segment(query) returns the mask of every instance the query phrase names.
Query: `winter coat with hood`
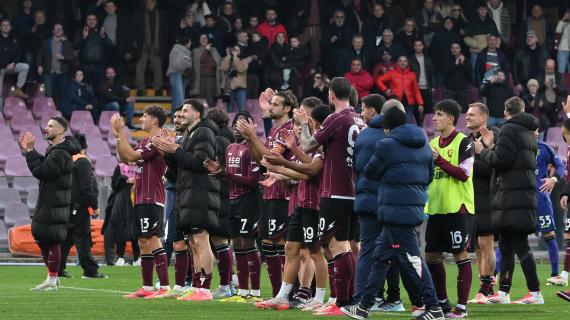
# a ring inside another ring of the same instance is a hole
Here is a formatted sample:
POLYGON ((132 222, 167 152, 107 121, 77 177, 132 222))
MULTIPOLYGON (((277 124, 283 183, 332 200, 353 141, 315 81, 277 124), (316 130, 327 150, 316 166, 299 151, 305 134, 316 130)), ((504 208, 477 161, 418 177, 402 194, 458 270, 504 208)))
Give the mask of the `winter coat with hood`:
POLYGON ((39 180, 39 189, 38 198, 32 221, 32 234, 37 242, 41 242, 49 244, 58 244, 65 240, 67 233, 67 222, 69 221, 70 213, 72 178, 74 166, 72 156, 80 151, 80 147, 76 140, 66 136, 60 143, 47 149, 45 156, 41 155, 35 150, 26 153, 26 162, 33 176, 39 180))
POLYGON ((99 191, 97 181, 94 174, 94 169, 89 159, 83 153, 79 153, 73 156, 73 162, 74 166, 71 193, 71 210, 70 224, 84 222, 89 219, 88 208, 98 209, 98 201, 99 191), (74 210, 77 210, 74 215, 74 210))
POLYGON ((376 83, 379 89, 383 92, 389 89, 391 90, 391 96, 394 96, 401 101, 405 95, 410 106, 420 105, 424 104, 418 85, 415 73, 408 68, 403 69, 399 67, 383 75, 376 79, 376 83))
POLYGON ((427 198, 428 187, 433 178, 434 163, 431 149, 421 128, 413 124, 406 124, 395 128, 385 138, 377 143, 372 157, 366 166, 364 172, 366 178, 378 182, 378 189, 377 218, 379 222, 384 224, 405 227, 414 227, 420 225, 424 218, 424 208, 427 198))
POLYGON ((128 182, 128 177, 122 174, 120 166, 126 164, 121 164, 116 167, 111 180, 111 185, 112 191, 107 201, 107 206, 105 210, 105 217, 101 232, 103 235, 110 234, 116 242, 125 242, 135 238, 136 232, 136 219, 134 215, 134 210, 131 195, 133 184, 128 182))
POLYGON ((208 119, 202 119, 199 123, 186 132, 181 145, 172 156, 178 165, 178 175, 176 181, 176 201, 178 226, 181 231, 189 231, 194 227, 211 230, 219 225, 220 196, 220 181, 209 175, 209 173, 203 164, 206 159, 216 160, 216 134, 218 129, 214 122, 208 119))
MULTIPOLYGON (((490 214, 490 196, 491 192, 490 188, 493 169, 489 165, 482 160, 481 155, 475 155, 475 158, 473 168, 473 182, 475 201, 475 210, 476 214, 490 214)), ((494 142, 496 143, 499 132, 498 127, 487 127, 494 135, 494 142)), ((469 136, 473 142, 481 137, 480 133, 475 134, 471 133, 469 136)))
POLYGON ((375 144, 386 137, 382 125, 383 115, 376 115, 370 121, 367 127, 363 129, 357 137, 354 150, 354 166, 356 174, 356 180, 355 185, 356 195, 354 205, 354 212, 359 213, 375 213, 378 202, 378 191, 379 185, 378 181, 371 180, 365 177, 364 172, 365 167, 373 155, 375 144))
POLYGON ((494 150, 484 149, 480 155, 481 160, 491 166, 494 171, 491 188, 491 212, 493 226, 496 230, 531 234, 535 231, 537 202, 536 197, 536 180, 535 176, 537 149, 537 144, 534 132, 538 127, 538 120, 533 116, 527 113, 522 113, 514 116, 503 125, 498 135, 494 150))

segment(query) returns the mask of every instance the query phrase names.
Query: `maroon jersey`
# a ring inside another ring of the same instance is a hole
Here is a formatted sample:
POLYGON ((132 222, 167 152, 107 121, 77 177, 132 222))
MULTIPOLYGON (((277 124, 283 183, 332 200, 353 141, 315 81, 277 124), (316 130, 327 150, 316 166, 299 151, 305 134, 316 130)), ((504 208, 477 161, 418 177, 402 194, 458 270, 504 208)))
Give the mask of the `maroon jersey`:
MULTIPOLYGON (((289 217, 293 215, 297 204, 298 194, 299 181, 295 180, 289 180, 289 194, 288 211, 288 215, 289 217)), ((288 160, 291 162, 298 162, 296 156, 292 153, 291 152, 288 156, 288 160)), ((280 183, 282 182, 277 182, 280 183)))
MULTIPOLYGON (((287 199, 288 194, 284 187, 282 183, 276 183, 268 188, 264 188, 263 197, 264 200, 283 200, 287 199)), ((272 127, 268 135, 266 140, 265 145, 268 149, 272 149, 275 142, 278 141, 283 141, 280 136, 279 132, 281 129, 292 130, 293 126, 292 120, 288 120, 279 127, 272 127)), ((286 158, 289 156, 286 154, 282 155, 286 158)))
POLYGON ((247 144, 244 140, 243 142, 230 144, 226 150, 226 170, 229 189, 229 198, 233 200, 256 189, 259 179, 259 166, 252 158, 247 144))
MULTIPOLYGON (((317 175, 313 176, 308 180, 302 180, 299 184, 298 188, 297 207, 310 209, 319 210, 320 198, 320 189, 322 177, 323 169, 317 175)), ((323 154, 319 151, 314 151, 308 155, 312 158, 318 158, 323 159, 323 154)))
POLYGON ((166 161, 158 151, 151 143, 150 138, 147 137, 139 142, 135 149, 135 150, 141 154, 141 159, 136 162, 135 185, 134 196, 135 194, 134 204, 154 204, 164 206, 165 200, 165 191, 163 177, 166 171, 166 161))
POLYGON ((325 147, 325 163, 323 173, 323 178, 321 184, 321 197, 329 198, 350 199, 354 199, 355 195, 355 174, 353 166, 353 154, 355 141, 359 133, 365 124, 358 114, 355 113, 351 107, 338 113, 334 113, 328 116, 322 124, 321 128, 315 133, 314 137, 317 142, 325 147))

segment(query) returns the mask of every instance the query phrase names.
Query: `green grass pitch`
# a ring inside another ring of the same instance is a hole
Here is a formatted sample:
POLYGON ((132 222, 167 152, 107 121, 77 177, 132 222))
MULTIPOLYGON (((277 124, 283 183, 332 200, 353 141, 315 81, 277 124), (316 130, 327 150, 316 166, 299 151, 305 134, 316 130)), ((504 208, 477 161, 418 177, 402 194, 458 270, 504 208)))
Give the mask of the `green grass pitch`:
MULTIPOLYGON (((81 268, 72 265, 68 269, 75 279, 61 279, 61 286, 69 288, 61 288, 55 292, 32 292, 28 290, 43 281, 46 271, 44 267, 36 266, 1 266, 0 271, 0 320, 21 319, 96 319, 100 320, 111 319, 244 319, 248 320, 265 319, 315 319, 310 313, 293 310, 280 311, 257 310, 253 305, 216 302, 191 302, 171 300, 146 300, 142 299, 132 300, 123 299, 121 292, 134 291, 140 287, 140 269, 136 267, 102 267, 101 272, 109 275, 109 279, 81 279, 81 268)), ((541 285, 546 304, 541 306, 523 305, 497 305, 469 306, 469 319, 570 319, 570 304, 556 297, 555 293, 562 288, 541 285)), ((515 300, 526 294, 525 284, 520 267, 517 265, 511 299, 515 300)), ((451 264, 447 264, 447 271, 448 292, 453 303, 456 298, 455 281, 457 268, 451 264)), ((402 314, 372 314, 369 319, 411 319, 411 313, 407 311, 402 314)), ((549 274, 549 264, 538 265, 539 277, 543 285, 549 274)), ((265 271, 262 277, 262 293, 265 297, 270 293, 269 282, 265 271)), ((473 266, 474 278, 470 298, 474 296, 478 288, 478 281, 476 277, 476 265, 473 266)), ((402 297, 407 310, 411 307, 407 295, 402 286, 402 297)), ((217 287, 217 275, 211 285, 217 287)), ((173 280, 174 271, 171 266, 170 271, 173 280)))

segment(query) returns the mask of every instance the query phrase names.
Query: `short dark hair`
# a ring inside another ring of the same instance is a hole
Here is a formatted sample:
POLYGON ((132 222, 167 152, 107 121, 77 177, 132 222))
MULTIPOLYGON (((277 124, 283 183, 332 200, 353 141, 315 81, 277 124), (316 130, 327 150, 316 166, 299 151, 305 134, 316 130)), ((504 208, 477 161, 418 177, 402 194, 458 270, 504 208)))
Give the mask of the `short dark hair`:
POLYGON ((78 142, 81 147, 81 150, 86 150, 88 147, 86 140, 86 138, 84 134, 80 133, 77 133, 73 135, 73 138, 78 142))
POLYGON ((338 99, 347 100, 350 98, 351 90, 352 85, 350 83, 347 79, 340 77, 336 77, 331 80, 330 87, 330 89, 338 99))
POLYGON ((362 101, 362 105, 363 107, 372 108, 376 111, 377 114, 381 114, 382 108, 386 101, 386 100, 382 95, 376 94, 371 94, 361 99, 363 100, 362 101))
POLYGON ((488 107, 484 104, 480 102, 476 102, 468 105, 471 109, 471 107, 478 108, 480 112, 481 112, 489 116, 489 111, 488 107))
POLYGON ((214 20, 216 20, 216 17, 214 15, 210 14, 209 15, 205 15, 204 18, 204 20, 206 20, 210 18, 214 20))
POLYGON ((330 106, 328 105, 322 104, 318 106, 311 112, 311 118, 312 118, 320 123, 323 123, 327 117, 331 114, 332 114, 332 110, 330 106))
POLYGON ((176 43, 177 43, 184 46, 191 40, 190 37, 184 34, 181 34, 176 37, 176 43))
POLYGON ((182 110, 183 106, 184 105, 180 105, 176 107, 174 111, 174 112, 178 112, 182 110))
POLYGON ((207 118, 213 121, 219 128, 223 128, 228 126, 229 121, 229 117, 227 113, 223 110, 219 108, 213 108, 209 110, 207 114, 207 118))
POLYGON ((195 99, 186 99, 185 101, 184 99, 183 105, 189 104, 194 110, 194 111, 198 112, 200 116, 200 119, 204 118, 205 112, 205 106, 199 101, 195 99))
POLYGON ((242 111, 240 111, 237 113, 232 121, 232 126, 235 126, 236 122, 237 122, 239 117, 241 116, 253 121, 253 118, 249 111, 244 110, 242 111))
POLYGON ((299 106, 298 100, 294 93, 290 90, 286 90, 284 91, 280 91, 275 95, 283 98, 283 105, 286 107, 290 107, 289 116, 291 119, 293 115, 293 110, 299 106))
POLYGON ((524 102, 521 98, 517 97, 512 97, 508 99, 504 102, 505 110, 511 116, 524 112, 525 108, 525 106, 524 102))
POLYGON ((310 114, 310 112, 315 108, 323 103, 322 100, 316 97, 312 96, 306 98, 301 101, 301 106, 303 106, 307 108, 310 114))
POLYGON ((403 112, 398 108, 391 108, 385 113, 384 113, 382 121, 382 126, 384 129, 391 130, 399 126, 404 125, 407 123, 407 118, 405 113, 403 112))
POLYGON ((354 107, 357 106, 359 97, 356 88, 353 87, 355 86, 351 86, 349 98, 349 104, 354 107))
POLYGON ((434 108, 434 111, 441 111, 445 113, 454 117, 454 125, 456 125, 458 120, 461 113, 461 107, 455 100, 449 99, 444 99, 436 104, 434 108))
POLYGON ((144 109, 144 113, 152 117, 155 117, 158 121, 158 126, 160 129, 164 125, 167 116, 166 113, 162 107, 157 105, 153 105, 149 106, 144 109))
POLYGON ((65 118, 58 116, 53 116, 55 117, 51 117, 50 120, 53 120, 57 122, 63 127, 65 133, 66 130, 67 131, 69 126, 68 122, 65 118))

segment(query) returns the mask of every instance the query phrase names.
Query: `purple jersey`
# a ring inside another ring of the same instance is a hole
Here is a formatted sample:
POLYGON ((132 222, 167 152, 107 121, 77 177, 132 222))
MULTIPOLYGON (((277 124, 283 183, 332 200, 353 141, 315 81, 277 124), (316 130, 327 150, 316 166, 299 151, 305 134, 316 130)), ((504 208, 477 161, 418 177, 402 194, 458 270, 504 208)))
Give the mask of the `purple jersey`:
POLYGON ((252 191, 256 189, 251 186, 240 182, 239 180, 247 181, 251 180, 257 184, 259 180, 259 166, 252 158, 247 144, 245 141, 240 143, 231 143, 226 150, 226 171, 228 175, 231 175, 237 178, 228 178, 229 194, 229 198, 232 200, 252 191))
MULTIPOLYGON (((268 188, 264 188, 263 197, 264 200, 286 200, 288 195, 286 190, 282 183, 276 183, 268 188)), ((266 147, 271 150, 273 147, 276 141, 282 141, 281 137, 279 132, 281 129, 292 130, 293 126, 292 120, 288 120, 279 127, 272 127, 267 137, 265 144, 266 147)), ((283 156, 286 158, 289 156, 285 153, 283 156)))
MULTIPOLYGON (((308 180, 302 180, 299 184, 298 188, 297 207, 310 209, 319 210, 320 198, 320 189, 322 177, 323 169, 318 174, 312 177, 308 180)), ((323 154, 319 151, 314 151, 308 155, 312 158, 318 158, 323 159, 323 154)))
POLYGON ((338 113, 333 113, 326 118, 321 127, 314 135, 315 140, 325 148, 325 163, 323 173, 323 178, 321 184, 321 197, 329 198, 350 199, 354 199, 355 195, 355 172, 353 166, 353 152, 356 139, 359 133, 366 125, 359 115, 354 112, 352 108, 348 108, 338 113))
POLYGON ((141 156, 140 160, 136 161, 135 186, 134 196, 135 194, 134 204, 156 204, 164 207, 165 199, 165 191, 163 177, 166 171, 166 161, 156 148, 151 143, 150 138, 147 137, 139 142, 134 151, 140 152, 141 156))

